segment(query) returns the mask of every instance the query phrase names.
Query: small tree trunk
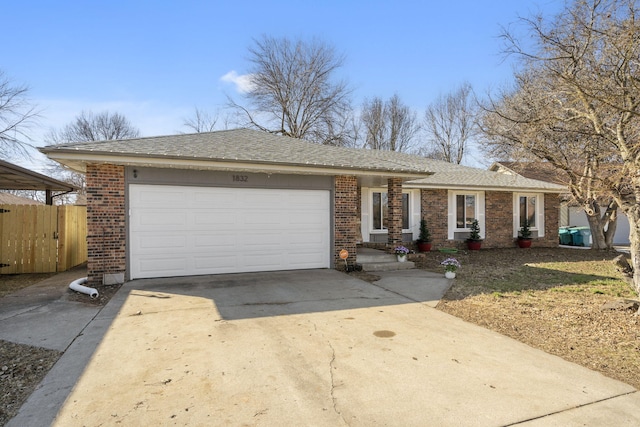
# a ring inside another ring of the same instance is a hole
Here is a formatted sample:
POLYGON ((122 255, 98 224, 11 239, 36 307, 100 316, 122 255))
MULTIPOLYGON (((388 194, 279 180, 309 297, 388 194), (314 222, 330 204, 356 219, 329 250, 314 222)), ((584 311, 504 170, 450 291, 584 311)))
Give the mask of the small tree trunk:
POLYGON ((608 249, 607 243, 605 237, 605 233, 602 222, 599 216, 599 213, 595 212, 590 216, 588 212, 584 212, 586 213, 588 222, 590 227, 592 240, 592 244, 591 248, 595 250, 601 250, 608 249))
POLYGON ((604 231, 605 241, 606 244, 609 249, 613 248, 614 243, 614 239, 617 227, 617 218, 618 204, 612 200, 607 207, 605 214, 602 220, 603 226, 603 230, 606 225, 606 231, 604 231))
POLYGON ((636 208, 625 212, 628 218, 630 227, 630 251, 633 270, 633 285, 636 292, 640 295, 640 209, 636 208))

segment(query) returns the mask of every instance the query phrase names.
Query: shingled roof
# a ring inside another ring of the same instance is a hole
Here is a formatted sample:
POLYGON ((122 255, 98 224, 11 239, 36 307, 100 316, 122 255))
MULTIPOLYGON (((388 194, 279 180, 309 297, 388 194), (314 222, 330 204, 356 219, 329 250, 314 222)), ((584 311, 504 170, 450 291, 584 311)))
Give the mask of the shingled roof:
POLYGON ((74 164, 77 170, 80 163, 106 157, 111 158, 116 163, 129 164, 144 163, 143 159, 165 162, 169 160, 216 162, 218 166, 225 163, 232 165, 243 164, 300 167, 311 169, 346 169, 356 171, 368 171, 395 172, 416 175, 430 175, 433 160, 397 153, 390 155, 386 152, 320 145, 302 140, 249 129, 237 129, 224 131, 131 139, 65 144, 45 147, 40 150, 52 158, 74 164))
POLYGON ((462 184, 468 187, 486 186, 500 188, 523 188, 563 192, 563 187, 519 177, 511 177, 481 169, 471 168, 409 154, 387 151, 327 146, 250 129, 236 129, 223 131, 95 142, 75 143, 50 146, 39 149, 46 155, 74 169, 82 171, 88 162, 103 162, 125 165, 221 170, 248 170, 259 172, 372 175, 398 176, 418 187, 427 186, 438 186, 453 188, 462 184))

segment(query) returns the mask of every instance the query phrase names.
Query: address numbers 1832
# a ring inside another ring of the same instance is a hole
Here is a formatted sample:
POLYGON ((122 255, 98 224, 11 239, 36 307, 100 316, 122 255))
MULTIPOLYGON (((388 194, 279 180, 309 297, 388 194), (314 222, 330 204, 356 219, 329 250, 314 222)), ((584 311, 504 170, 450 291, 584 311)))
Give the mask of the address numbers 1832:
POLYGON ((233 182, 248 182, 248 176, 246 175, 232 175, 232 178, 233 182))

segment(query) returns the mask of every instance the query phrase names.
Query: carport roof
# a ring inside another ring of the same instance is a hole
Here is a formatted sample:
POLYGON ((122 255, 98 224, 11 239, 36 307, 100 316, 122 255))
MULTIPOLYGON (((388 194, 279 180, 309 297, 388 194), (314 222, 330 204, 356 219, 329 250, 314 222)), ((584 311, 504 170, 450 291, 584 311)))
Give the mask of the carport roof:
POLYGON ((62 181, 57 180, 8 162, 0 160, 0 189, 7 190, 30 190, 53 191, 71 191, 79 189, 76 186, 62 181))

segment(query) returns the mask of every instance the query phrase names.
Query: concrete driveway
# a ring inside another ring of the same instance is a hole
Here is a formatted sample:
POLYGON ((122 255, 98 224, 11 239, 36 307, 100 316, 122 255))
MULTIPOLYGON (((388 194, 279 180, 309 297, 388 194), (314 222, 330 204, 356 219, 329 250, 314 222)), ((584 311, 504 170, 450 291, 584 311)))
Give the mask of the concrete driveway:
POLYGON ((332 270, 303 271, 129 281, 71 345, 57 365, 9 425, 14 426, 52 424, 57 426, 120 425, 340 426, 436 426, 640 425, 640 397, 635 388, 443 313, 433 307, 449 283, 439 275, 418 270, 380 274, 383 278, 373 285, 332 270))

